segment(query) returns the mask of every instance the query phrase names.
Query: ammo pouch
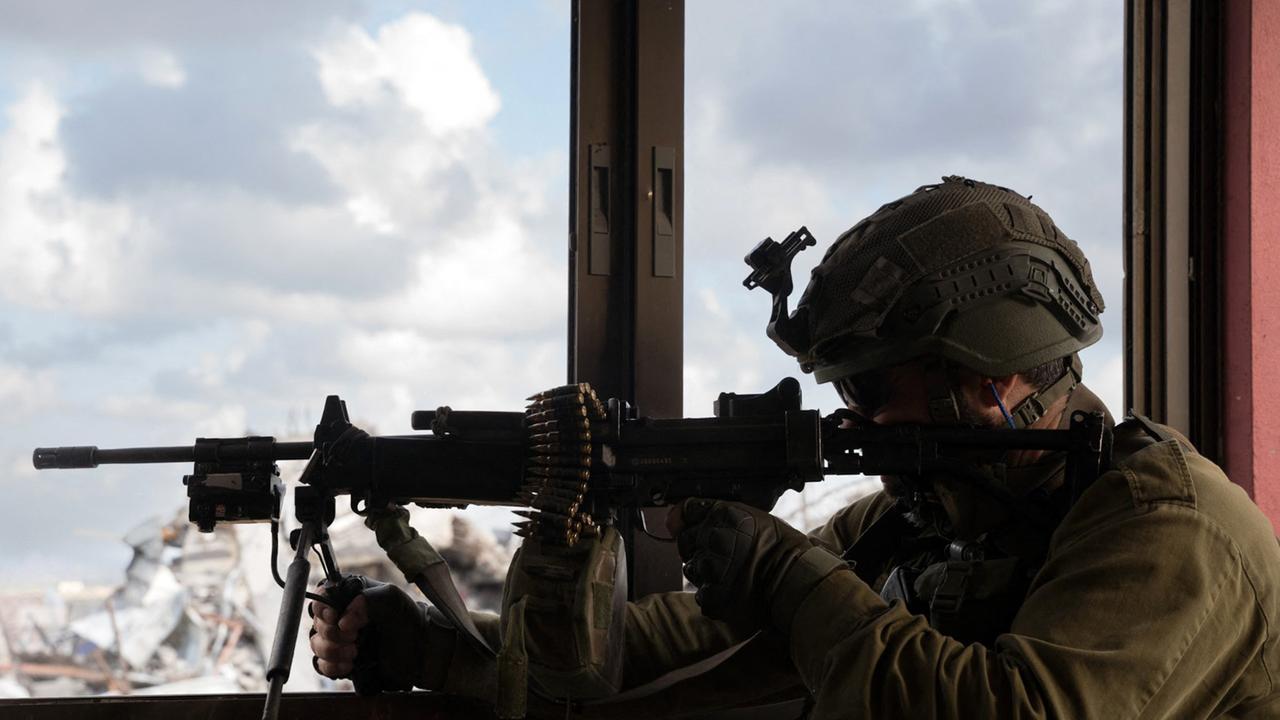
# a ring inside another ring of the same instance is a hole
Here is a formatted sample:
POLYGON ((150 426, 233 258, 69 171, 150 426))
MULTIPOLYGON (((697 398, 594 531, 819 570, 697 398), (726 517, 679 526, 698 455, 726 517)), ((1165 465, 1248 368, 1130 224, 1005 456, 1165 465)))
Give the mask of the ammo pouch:
POLYGON ((986 560, 948 560, 929 565, 913 578, 911 591, 917 603, 923 601, 930 626, 942 633, 965 643, 978 642, 991 646, 997 636, 1009 630, 1013 619, 1024 600, 1030 577, 1026 563, 1018 558, 998 558, 986 560))
POLYGON ((499 717, 523 717, 527 701, 526 687, 549 699, 585 700, 616 694, 622 682, 622 655, 627 593, 625 548, 617 530, 607 526, 599 539, 584 539, 571 548, 543 543, 536 537, 526 539, 511 563, 504 589, 501 617, 503 648, 498 657, 499 694, 496 710, 499 717))

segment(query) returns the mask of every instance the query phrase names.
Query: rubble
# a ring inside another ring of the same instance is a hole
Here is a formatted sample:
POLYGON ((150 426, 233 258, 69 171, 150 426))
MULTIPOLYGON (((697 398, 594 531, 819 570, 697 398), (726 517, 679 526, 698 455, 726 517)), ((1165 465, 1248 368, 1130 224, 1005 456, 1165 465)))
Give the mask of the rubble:
MULTIPOLYGON (((267 525, 220 526, 214 533, 200 533, 186 521, 186 508, 170 520, 150 518, 124 536, 133 553, 120 587, 92 587, 70 580, 43 591, 0 594, 0 697, 42 697, 108 694, 216 694, 265 691, 264 666, 274 634, 281 593, 270 572, 270 532, 267 525)), ((512 549, 498 542, 490 531, 456 511, 411 509, 414 526, 450 561, 460 591, 474 609, 496 610, 512 549)), ((420 599, 417 589, 408 585, 355 514, 341 509, 329 531, 340 569, 399 584, 420 599)), ((311 668, 306 631, 299 636, 288 691, 350 688, 346 681, 333 682, 317 676, 311 668)), ((283 538, 278 562, 283 569, 291 555, 283 538)), ((322 579, 318 562, 313 564, 313 584, 322 579)))

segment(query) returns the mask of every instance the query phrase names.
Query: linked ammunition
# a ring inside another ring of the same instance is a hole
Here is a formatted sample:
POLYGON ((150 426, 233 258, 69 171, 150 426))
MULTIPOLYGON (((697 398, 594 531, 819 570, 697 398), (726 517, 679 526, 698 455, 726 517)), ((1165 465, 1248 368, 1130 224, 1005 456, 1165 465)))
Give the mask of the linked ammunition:
POLYGON ((526 407, 526 413, 531 412, 539 412, 549 409, 585 405, 587 397, 580 393, 547 397, 536 400, 526 407))
POLYGON ((584 469, 567 467, 547 466, 535 466, 526 468, 527 475, 535 477, 562 478, 570 478, 585 481, 589 480, 590 476, 590 470, 584 469))
MULTIPOLYGON (((531 456, 558 456, 567 458, 572 457, 582 457, 591 455, 591 445, 580 437, 557 439, 553 440, 543 437, 535 439, 531 437, 530 441, 534 443, 530 446, 531 456)), ((544 437, 548 433, 540 433, 544 437)))
POLYGON ((574 453, 589 456, 591 453, 591 444, 578 441, 572 441, 570 442, 560 442, 554 443, 543 442, 532 445, 531 450, 537 454, 566 455, 574 453))
POLYGON ((562 467, 575 467, 589 469, 591 464, 591 457, 588 455, 572 454, 574 455, 534 455, 528 460, 531 464, 539 466, 562 467))
POLYGON ((537 433, 530 435, 530 440, 536 446, 541 444, 567 442, 584 443, 589 443, 591 439, 590 429, 575 429, 571 428, 563 431, 554 431, 537 433))
POLYGON ((543 499, 555 499, 560 501, 581 503, 584 498, 584 494, 573 489, 564 489, 553 487, 545 487, 534 490, 522 490, 517 494, 517 498, 523 501, 529 501, 540 498, 543 499))
POLYGON ((583 406, 573 406, 569 407, 557 408, 526 414, 526 420, 530 423, 537 423, 560 419, 581 419, 588 418, 589 412, 587 407, 583 406))
POLYGON ((585 417, 577 420, 565 419, 554 419, 528 425, 528 431, 532 434, 537 434, 552 431, 559 431, 563 432, 576 431, 589 435, 590 427, 589 422, 585 417))
POLYGON ((568 395, 587 394, 594 396, 594 391, 588 383, 577 383, 557 387, 531 395, 526 400, 532 402, 548 398, 568 395))

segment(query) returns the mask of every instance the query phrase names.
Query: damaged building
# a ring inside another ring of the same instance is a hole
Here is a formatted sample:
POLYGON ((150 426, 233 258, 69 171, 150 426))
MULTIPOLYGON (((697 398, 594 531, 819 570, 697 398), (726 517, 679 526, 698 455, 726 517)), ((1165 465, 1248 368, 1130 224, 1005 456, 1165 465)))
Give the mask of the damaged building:
MULTIPOLYGON (((0 594, 0 697, 47 697, 83 695, 212 694, 265 691, 264 667, 274 633, 281 594, 269 571, 271 540, 267 525, 221 525, 214 533, 200 533, 187 521, 185 508, 170 519, 152 518, 137 525, 121 539, 133 550, 120 586, 89 586, 71 580, 40 591, 0 594)), ((412 508, 413 524, 451 564, 460 591, 473 609, 498 610, 505 571, 511 559, 510 535, 500 541, 493 532, 458 511, 412 508)), ((399 584, 421 599, 418 589, 406 583, 356 515, 341 510, 330 530, 335 553, 344 570, 399 584)), ((305 634, 299 640, 290 690, 350 689, 347 681, 332 682, 311 672, 305 634)), ((320 567, 314 565, 313 584, 322 578, 320 567)))

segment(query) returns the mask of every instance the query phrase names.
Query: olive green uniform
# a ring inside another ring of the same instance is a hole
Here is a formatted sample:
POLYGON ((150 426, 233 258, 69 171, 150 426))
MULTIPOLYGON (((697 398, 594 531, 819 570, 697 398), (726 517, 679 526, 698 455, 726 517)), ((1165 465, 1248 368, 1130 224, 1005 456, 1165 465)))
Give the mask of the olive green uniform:
MULTIPOLYGON (((772 626, 716 668, 644 698, 586 711, 602 717, 673 717, 794 697, 807 698, 809 717, 1141 718, 1280 717, 1278 626, 1280 619, 1280 546, 1268 521, 1240 488, 1169 429, 1139 420, 1117 428, 1112 469, 1083 489, 1066 487, 1062 456, 1047 455, 1033 465, 992 472, 985 487, 939 476, 919 483, 931 495, 907 523, 895 502, 881 492, 854 503, 809 536, 816 544, 853 563, 852 568, 817 550, 795 556, 771 602, 772 626)), ((867 412, 878 407, 870 373, 924 357, 921 373, 930 421, 943 426, 963 423, 950 366, 996 379, 1070 356, 1072 366, 1005 416, 1016 429, 1032 426, 1057 397, 1070 393, 1062 427, 1075 410, 1106 411, 1096 396, 1080 385, 1077 352, 1098 340, 1103 302, 1083 253, 1040 208, 1008 189, 955 176, 886 205, 838 238, 818 265, 794 313, 786 309, 790 283, 776 284, 768 335, 820 382, 835 382, 846 403, 867 412)), ((741 642, 751 631, 706 619, 690 594, 669 593, 628 605, 624 687, 634 688, 741 642)))
MULTIPOLYGON (((966 717, 1247 718, 1280 717, 1280 694, 1274 675, 1280 671, 1280 550, 1270 524, 1241 489, 1230 483, 1216 466, 1176 440, 1143 442, 1124 451, 1124 437, 1117 440, 1126 456, 1082 494, 1049 538, 1044 559, 1009 627, 990 644, 962 643, 942 633, 898 602, 887 603, 877 594, 884 575, 870 587, 849 570, 832 573, 799 606, 789 639, 766 631, 717 668, 638 701, 594 708, 600 716, 673 716, 809 693, 811 717, 966 717)), ((628 605, 626 686, 634 687, 741 641, 751 634, 703 617, 689 593, 667 593, 628 605)), ((878 492, 841 510, 810 538, 839 554, 894 504, 878 492)), ((1081 387, 1072 399, 1072 407, 1093 405, 1097 398, 1081 387)), ((1061 472, 1061 464, 1040 463, 1049 472, 1061 472)))

